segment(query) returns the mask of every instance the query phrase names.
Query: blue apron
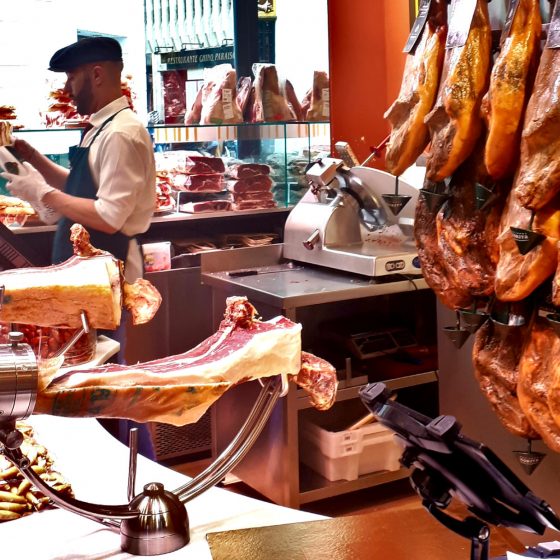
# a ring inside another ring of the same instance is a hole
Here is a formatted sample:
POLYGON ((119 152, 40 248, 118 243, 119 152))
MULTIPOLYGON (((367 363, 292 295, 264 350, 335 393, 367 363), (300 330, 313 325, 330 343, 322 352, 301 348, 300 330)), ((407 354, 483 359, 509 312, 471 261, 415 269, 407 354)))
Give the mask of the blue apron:
MULTIPOLYGON (((64 192, 77 197, 91 199, 97 199, 97 188, 90 169, 88 161, 90 148, 106 125, 112 121, 116 115, 127 108, 123 108, 104 121, 87 147, 74 146, 69 149, 70 171, 66 184, 64 192)), ((90 235, 91 243, 96 248, 110 252, 118 259, 125 263, 128 255, 129 243, 131 238, 119 231, 113 234, 106 233, 90 228, 86 228, 90 235)), ((52 264, 62 263, 73 255, 73 249, 70 239, 70 228, 75 222, 64 217, 59 220, 53 243, 52 258, 52 264)))

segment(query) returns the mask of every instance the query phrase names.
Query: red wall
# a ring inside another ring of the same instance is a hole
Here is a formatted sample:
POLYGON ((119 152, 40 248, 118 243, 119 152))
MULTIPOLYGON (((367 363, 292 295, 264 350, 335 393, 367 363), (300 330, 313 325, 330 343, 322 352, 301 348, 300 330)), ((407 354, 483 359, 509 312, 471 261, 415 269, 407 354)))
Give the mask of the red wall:
POLYGON ((333 145, 340 140, 348 141, 359 159, 363 161, 370 153, 370 147, 378 145, 388 134, 389 128, 382 115, 398 94, 404 66, 405 56, 402 52, 410 28, 409 9, 409 0, 329 0, 329 43, 331 102, 331 136, 333 145))

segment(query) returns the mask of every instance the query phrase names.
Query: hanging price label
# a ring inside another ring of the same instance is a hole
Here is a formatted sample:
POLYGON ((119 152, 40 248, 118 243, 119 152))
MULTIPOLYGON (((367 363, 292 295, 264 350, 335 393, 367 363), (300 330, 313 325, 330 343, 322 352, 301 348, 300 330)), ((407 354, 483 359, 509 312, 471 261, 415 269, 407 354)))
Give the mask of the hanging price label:
POLYGON ((553 49, 560 48, 560 2, 557 1, 554 7, 554 10, 551 16, 548 31, 548 36, 546 46, 546 48, 553 49))
POLYGON ((402 52, 408 53, 412 52, 416 46, 419 38, 426 24, 431 4, 431 0, 421 0, 417 16, 412 28, 406 44, 402 52))
POLYGON ((474 14, 477 4, 477 0, 452 0, 448 32, 446 44, 446 49, 464 46, 467 40, 474 14))
POLYGON ((508 12, 505 20, 504 25, 502 32, 500 41, 502 42, 509 36, 511 29, 512 24, 519 4, 519 0, 511 0, 508 12))

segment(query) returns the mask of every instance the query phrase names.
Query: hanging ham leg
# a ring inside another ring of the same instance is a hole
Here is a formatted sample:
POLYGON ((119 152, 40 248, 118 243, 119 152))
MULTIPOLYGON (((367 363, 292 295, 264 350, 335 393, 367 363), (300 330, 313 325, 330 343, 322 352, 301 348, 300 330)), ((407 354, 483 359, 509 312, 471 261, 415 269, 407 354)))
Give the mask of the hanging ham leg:
POLYGON ((558 379, 560 375, 560 338, 548 324, 547 320, 539 317, 535 322, 532 328, 519 365, 519 376, 517 389, 520 405, 533 427, 541 436, 546 445, 556 452, 560 452, 560 409, 558 395, 558 379))
POLYGON ((546 205, 560 190, 560 80, 558 80, 558 68, 560 64, 560 49, 551 49, 545 48, 539 66, 532 95, 529 101, 522 134, 520 167, 514 188, 521 205, 533 209, 539 209, 546 205))
POLYGON ((424 121, 425 117, 432 108, 437 94, 444 56, 447 27, 447 5, 445 0, 433 0, 425 27, 421 38, 413 53, 407 56, 403 79, 398 97, 384 115, 392 127, 391 135, 386 152, 386 165, 389 172, 397 176, 414 163, 429 142, 428 128, 424 121))
POLYGON ((503 38, 501 48, 492 70, 489 90, 483 101, 482 112, 488 127, 488 135, 485 152, 485 161, 489 174, 495 179, 512 176, 518 163, 520 138, 525 110, 531 91, 540 55, 541 17, 539 0, 520 0, 508 36, 503 38))
POLYGON ((517 388, 519 372, 519 366, 524 340, 528 330, 526 327, 509 328, 504 333, 496 329, 491 321, 487 321, 476 333, 472 354, 475 377, 478 381, 482 392, 500 421, 507 430, 516 436, 533 439, 539 439, 539 435, 532 426, 522 409, 517 394, 517 388))
POLYGON ((510 194, 502 217, 498 239, 499 251, 499 257, 496 273, 495 291, 498 298, 503 301, 519 301, 529 296, 533 291, 553 274, 557 266, 558 255, 557 244, 560 237, 560 196, 546 207, 536 213, 532 226, 533 230, 546 236, 544 240, 525 255, 521 254, 510 230, 511 226, 528 230, 531 219, 531 211, 521 206, 514 189, 510 194))
POLYGON ((457 168, 471 153, 482 130, 482 122, 480 111, 482 98, 487 90, 491 63, 491 47, 492 39, 487 0, 478 0, 468 37, 464 46, 447 49, 444 64, 442 81, 434 108, 425 118, 430 131, 431 144, 426 173, 427 178, 434 181, 440 181, 451 175, 457 168))

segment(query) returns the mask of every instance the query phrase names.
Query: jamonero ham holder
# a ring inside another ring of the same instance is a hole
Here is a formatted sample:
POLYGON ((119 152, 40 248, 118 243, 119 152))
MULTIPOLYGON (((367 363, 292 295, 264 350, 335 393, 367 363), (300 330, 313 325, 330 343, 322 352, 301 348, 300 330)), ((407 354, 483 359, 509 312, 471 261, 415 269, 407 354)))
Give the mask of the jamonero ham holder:
POLYGON ((109 254, 91 247, 87 231, 76 223, 70 232, 75 254, 61 265, 38 268, 29 267, 0 272, 1 299, 0 320, 49 327, 76 327, 78 334, 55 355, 45 360, 37 357, 29 345, 22 343, 22 333, 10 332, 8 344, 0 345, 0 451, 38 491, 59 507, 100 522, 120 532, 122 550, 136 555, 158 555, 179 549, 189 542, 189 521, 185 504, 216 484, 239 463, 259 436, 279 398, 287 393, 290 379, 308 392, 313 405, 320 410, 326 410, 334 403, 337 386, 336 372, 328 362, 301 350, 301 326, 283 317, 262 321, 258 319, 255 308, 243 297, 228 298, 224 319, 216 333, 185 353, 131 366, 113 364, 60 370, 65 352, 81 334, 91 328, 115 329, 119 325, 123 305, 130 310, 134 324, 146 323, 154 316, 161 302, 161 295, 150 282, 141 279, 131 286, 124 281, 122 263, 109 254), (54 489, 38 475, 22 450, 24 436, 15 423, 35 413, 80 417, 126 418, 141 422, 156 421, 180 425, 197 421, 214 401, 233 385, 256 379, 263 386, 247 419, 229 445, 208 468, 186 484, 170 492, 157 482, 148 483, 139 494, 135 488, 137 440, 136 428, 130 431, 130 447, 128 504, 104 505, 85 502, 54 489), (93 394, 105 397, 92 399, 93 394))

